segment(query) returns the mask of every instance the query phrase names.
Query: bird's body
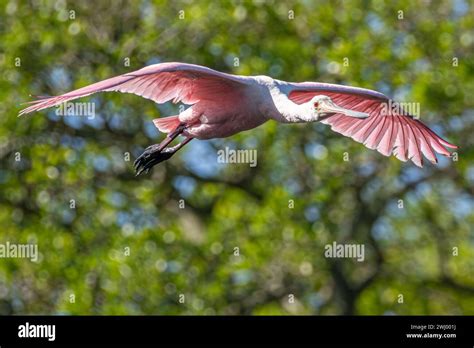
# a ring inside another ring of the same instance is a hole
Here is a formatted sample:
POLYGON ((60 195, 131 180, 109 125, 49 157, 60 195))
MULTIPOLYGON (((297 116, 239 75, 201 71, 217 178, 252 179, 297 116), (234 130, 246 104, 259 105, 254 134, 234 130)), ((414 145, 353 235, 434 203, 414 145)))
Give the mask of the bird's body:
POLYGON ((321 122, 330 125, 332 129, 388 156, 393 154, 402 161, 412 160, 417 166, 422 166, 422 154, 432 162, 437 162, 435 152, 448 156, 451 154, 444 147, 457 148, 438 136, 420 121, 407 114, 386 108, 392 101, 381 93, 367 89, 315 82, 294 83, 277 80, 267 76, 241 76, 222 73, 202 66, 180 63, 163 63, 145 67, 137 71, 102 81, 56 97, 48 97, 32 102, 30 106, 20 112, 20 115, 54 106, 84 96, 103 91, 115 91, 137 94, 161 104, 168 101, 181 102, 190 106, 178 115, 157 119, 153 122, 159 130, 169 134, 161 144, 151 146, 137 161, 139 173, 168 158, 193 138, 206 139, 227 137, 237 133, 257 127, 269 120, 274 120, 282 123, 321 122), (188 139, 173 148, 166 147, 179 135, 183 135, 188 139))
POLYGON ((198 102, 187 109, 183 113, 179 115, 179 122, 191 125, 182 134, 203 140, 207 139, 227 137, 243 131, 255 128, 268 120, 264 113, 260 111, 261 105, 255 95, 250 93, 250 90, 246 90, 240 95, 235 97, 209 100, 202 102, 198 102))
MULTIPOLYGON (((284 88, 284 84, 267 76, 234 76, 242 80, 244 87, 234 91, 232 94, 218 94, 212 98, 199 101, 195 104, 179 115, 179 122, 187 124, 196 124, 191 126, 182 133, 201 140, 228 137, 237 133, 255 128, 272 119, 283 123, 292 122, 283 116, 275 104, 284 95, 280 92, 284 88)), ((295 118, 294 122, 298 122, 295 118)))

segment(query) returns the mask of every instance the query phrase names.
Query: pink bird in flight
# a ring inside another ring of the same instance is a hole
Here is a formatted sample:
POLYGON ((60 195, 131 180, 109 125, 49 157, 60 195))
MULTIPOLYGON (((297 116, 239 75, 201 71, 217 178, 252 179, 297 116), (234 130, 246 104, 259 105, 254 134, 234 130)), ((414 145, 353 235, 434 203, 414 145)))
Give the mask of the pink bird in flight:
POLYGON ((156 127, 168 135, 161 143, 149 146, 134 162, 137 175, 168 159, 181 148, 193 139, 207 139, 227 137, 240 132, 254 128, 270 120, 285 123, 319 122, 330 125, 332 130, 353 139, 371 149, 375 149, 386 156, 394 155, 401 161, 411 160, 421 168, 423 164, 423 155, 433 163, 437 163, 435 152, 450 157, 446 148, 458 148, 439 136, 419 120, 400 110, 387 112, 387 105, 393 102, 383 94, 368 89, 316 82, 292 83, 279 80, 266 76, 241 76, 219 72, 203 66, 181 63, 162 63, 145 67, 139 70, 108 79, 58 96, 46 97, 30 102, 31 105, 21 111, 21 115, 51 107, 98 92, 113 91, 136 94, 160 104, 171 100, 175 103, 181 102, 191 106, 178 115, 153 120, 156 127), (184 136, 185 140, 174 146, 169 146, 178 135, 184 136))

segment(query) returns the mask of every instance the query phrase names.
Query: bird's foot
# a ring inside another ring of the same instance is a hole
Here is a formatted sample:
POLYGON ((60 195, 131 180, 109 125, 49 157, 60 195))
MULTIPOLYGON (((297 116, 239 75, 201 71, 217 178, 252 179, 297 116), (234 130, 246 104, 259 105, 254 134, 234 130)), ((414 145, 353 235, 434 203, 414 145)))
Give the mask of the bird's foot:
POLYGON ((176 151, 172 148, 165 148, 160 150, 160 145, 151 145, 136 159, 134 163, 134 167, 136 172, 136 176, 138 176, 144 172, 148 173, 151 168, 155 165, 171 158, 176 151))

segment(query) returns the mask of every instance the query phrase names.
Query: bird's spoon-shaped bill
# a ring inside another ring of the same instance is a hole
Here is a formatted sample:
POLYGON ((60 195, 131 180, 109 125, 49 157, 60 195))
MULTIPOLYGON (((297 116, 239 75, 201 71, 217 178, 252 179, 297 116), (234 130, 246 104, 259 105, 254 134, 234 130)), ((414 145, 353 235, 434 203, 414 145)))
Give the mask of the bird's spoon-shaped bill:
POLYGON ((369 114, 348 109, 343 108, 337 105, 333 102, 332 101, 328 101, 320 105, 320 112, 327 113, 338 113, 343 114, 350 117, 361 118, 365 118, 369 117, 369 114))

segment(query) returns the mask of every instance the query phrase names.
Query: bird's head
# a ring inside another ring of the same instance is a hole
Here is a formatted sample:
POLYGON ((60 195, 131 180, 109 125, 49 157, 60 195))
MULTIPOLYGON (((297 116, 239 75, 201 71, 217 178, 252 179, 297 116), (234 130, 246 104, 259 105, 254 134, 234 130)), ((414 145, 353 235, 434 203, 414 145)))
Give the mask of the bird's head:
POLYGON ((370 116, 366 113, 360 112, 348 109, 343 108, 335 104, 331 98, 325 95, 318 95, 314 97, 310 101, 312 108, 313 112, 315 115, 316 119, 320 119, 321 117, 325 117, 330 116, 337 113, 352 117, 359 118, 366 118, 370 116))

